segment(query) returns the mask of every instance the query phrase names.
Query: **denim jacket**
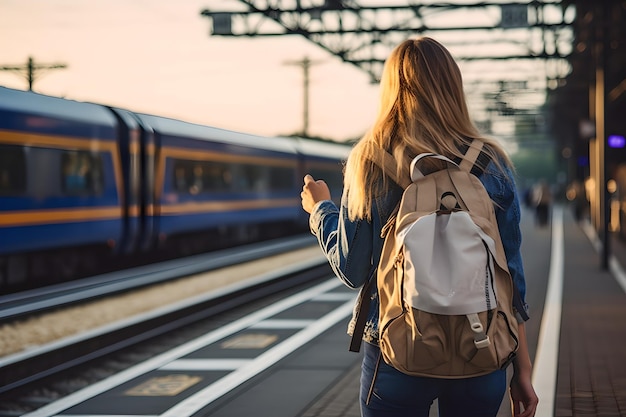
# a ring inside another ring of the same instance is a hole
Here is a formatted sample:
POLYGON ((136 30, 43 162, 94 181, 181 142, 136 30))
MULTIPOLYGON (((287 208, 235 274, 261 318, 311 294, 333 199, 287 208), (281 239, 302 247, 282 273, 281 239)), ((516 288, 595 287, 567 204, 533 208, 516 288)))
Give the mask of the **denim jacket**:
MULTIPOLYGON (((347 194, 343 192, 340 209, 330 200, 319 201, 310 213, 309 224, 311 231, 317 238, 321 248, 338 278, 351 288, 363 290, 363 286, 370 279, 374 279, 384 240, 380 237, 382 228, 402 196, 402 189, 394 184, 388 193, 374 202, 371 221, 362 220, 350 221, 347 214, 347 194)), ((519 322, 528 320, 528 307, 525 302, 526 287, 521 254, 520 207, 512 172, 507 167, 503 173, 492 160, 479 178, 495 205, 495 212, 509 269, 518 293, 515 298, 515 306, 519 322)), ((378 297, 376 285, 371 285, 372 291, 371 300, 363 337, 365 342, 378 343, 378 297)), ((349 334, 353 333, 359 303, 357 302, 348 329, 349 334)))

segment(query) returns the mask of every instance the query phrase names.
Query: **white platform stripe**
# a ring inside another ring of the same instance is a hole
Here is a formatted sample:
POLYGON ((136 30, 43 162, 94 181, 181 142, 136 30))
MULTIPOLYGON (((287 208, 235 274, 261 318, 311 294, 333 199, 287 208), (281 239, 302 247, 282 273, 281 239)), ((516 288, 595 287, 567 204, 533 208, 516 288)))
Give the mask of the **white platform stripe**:
POLYGON ((267 319, 269 320, 264 320, 249 327, 252 329, 296 329, 303 328, 311 324, 315 320, 307 320, 303 319, 299 320, 293 319, 267 319))
POLYGON ((312 301, 344 301, 349 300, 356 299, 356 291, 351 293, 349 292, 345 293, 345 292, 340 293, 333 292, 321 294, 313 298, 312 301))
POLYGON ((551 260, 548 284, 540 330, 535 360, 533 367, 532 383, 540 400, 536 412, 535 417, 553 417, 554 409, 558 360, 562 305, 562 295, 564 267, 563 213, 560 205, 553 208, 551 260))
POLYGON ((609 260, 609 264, 610 270, 613 275, 625 293, 626 291, 626 274, 620 264, 614 256, 610 256, 609 260))
POLYGON ((160 370, 173 371, 192 371, 196 370, 201 371, 224 370, 234 370, 248 364, 252 359, 180 359, 169 363, 158 369, 160 370))

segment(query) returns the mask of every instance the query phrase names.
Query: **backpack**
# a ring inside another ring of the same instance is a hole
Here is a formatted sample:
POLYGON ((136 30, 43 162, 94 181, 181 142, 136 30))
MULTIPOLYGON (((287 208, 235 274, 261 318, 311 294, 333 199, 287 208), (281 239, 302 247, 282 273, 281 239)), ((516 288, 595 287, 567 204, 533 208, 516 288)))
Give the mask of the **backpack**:
MULTIPOLYGON (((508 366, 515 356, 518 346, 518 330, 513 305, 515 286, 509 272, 496 220, 494 206, 485 188, 471 170, 482 149, 482 142, 473 141, 460 165, 443 156, 431 153, 421 154, 414 158, 410 166, 411 182, 404 190, 400 204, 383 229, 381 236, 385 239, 376 277, 379 297, 379 342, 383 360, 398 370, 410 375, 444 378, 463 378, 483 375, 508 366), (430 172, 423 171, 424 161, 433 160, 444 162, 445 168, 430 172)), ((384 155, 376 164, 389 165, 389 155, 384 155)))

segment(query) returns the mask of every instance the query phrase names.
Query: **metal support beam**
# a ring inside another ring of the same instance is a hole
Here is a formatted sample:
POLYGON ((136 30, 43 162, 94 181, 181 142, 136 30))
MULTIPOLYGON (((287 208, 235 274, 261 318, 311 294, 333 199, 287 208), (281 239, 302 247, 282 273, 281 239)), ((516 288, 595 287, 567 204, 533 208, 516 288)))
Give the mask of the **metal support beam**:
POLYGON ((486 49, 496 51, 502 48, 489 48, 489 44, 498 46, 507 45, 508 51, 480 55, 461 47, 452 52, 458 60, 507 60, 512 58, 550 60, 566 60, 570 52, 561 40, 565 37, 570 25, 557 2, 547 1, 518 2, 505 4, 493 2, 422 4, 415 1, 410 4, 392 4, 391 0, 376 6, 361 6, 357 0, 299 0, 295 2, 291 0, 238 0, 246 6, 246 10, 202 10, 201 15, 212 20, 212 34, 216 36, 247 37, 295 35, 304 37, 343 61, 353 65, 369 74, 373 82, 379 81, 384 61, 393 47, 408 37, 418 34, 433 36, 452 34, 471 34, 474 45, 484 43, 486 49), (455 25, 461 12, 467 25, 455 25), (543 10, 547 8, 551 8, 550 19, 543 10), (519 41, 520 36, 527 37, 522 46, 519 41), (551 42, 550 48, 546 48, 545 42, 551 42), (441 18, 448 15, 453 17, 449 19, 441 18), (511 33, 518 35, 514 38, 511 33))

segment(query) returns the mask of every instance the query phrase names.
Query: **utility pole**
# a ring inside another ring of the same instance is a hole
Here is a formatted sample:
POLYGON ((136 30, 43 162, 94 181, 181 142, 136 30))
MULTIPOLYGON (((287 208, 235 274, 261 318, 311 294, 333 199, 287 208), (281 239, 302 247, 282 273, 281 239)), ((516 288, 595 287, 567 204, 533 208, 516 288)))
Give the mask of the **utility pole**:
POLYGON ((609 228, 610 216, 610 194, 607 188, 607 182, 609 175, 606 158, 607 135, 606 116, 607 96, 605 92, 606 86, 606 74, 608 67, 608 55, 610 51, 610 45, 608 24, 610 20, 611 4, 606 2, 595 3, 594 12, 595 35, 594 54, 595 78, 595 119, 596 133, 594 154, 596 158, 596 184, 598 218, 599 222, 598 227, 602 242, 601 263, 601 269, 608 269, 610 250, 610 232, 609 228))
POLYGON ((288 61, 284 63, 287 65, 296 65, 302 67, 303 71, 303 122, 302 137, 308 137, 309 117, 309 79, 310 67, 315 64, 322 62, 322 61, 311 61, 307 55, 302 60, 298 61, 288 61))
POLYGON ((28 57, 27 65, 0 66, 0 71, 14 71, 19 73, 27 79, 28 85, 28 90, 33 92, 33 86, 34 82, 37 77, 36 71, 41 71, 53 69, 63 69, 68 67, 64 64, 35 64, 33 57, 28 57))

